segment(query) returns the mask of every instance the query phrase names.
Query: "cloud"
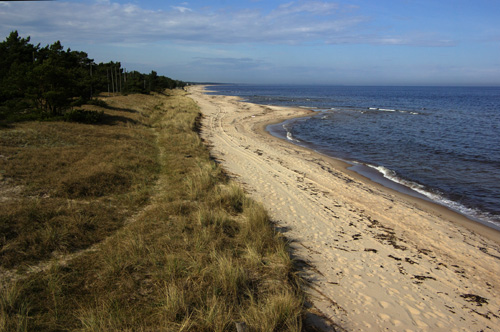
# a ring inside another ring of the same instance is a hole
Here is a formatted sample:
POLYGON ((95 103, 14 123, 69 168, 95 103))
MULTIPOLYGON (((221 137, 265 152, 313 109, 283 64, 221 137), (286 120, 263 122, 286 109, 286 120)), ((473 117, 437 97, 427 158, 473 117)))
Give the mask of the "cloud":
POLYGON ((261 60, 254 59, 247 57, 238 58, 226 57, 196 57, 192 63, 193 66, 209 68, 213 70, 226 70, 235 71, 260 70, 270 65, 261 60))
POLYGON ((447 47, 456 46, 457 42, 451 39, 441 38, 437 36, 430 38, 422 38, 417 36, 405 35, 387 35, 357 34, 341 36, 334 36, 326 40, 326 43, 331 44, 355 44, 353 43, 362 44, 378 45, 401 46, 435 47, 447 47))
POLYGON ((191 9, 186 7, 180 6, 171 6, 171 8, 172 8, 181 12, 181 13, 190 12, 193 10, 191 9))
POLYGON ((292 2, 280 5, 273 13, 274 15, 281 16, 286 16, 294 14, 298 14, 309 13, 316 15, 322 15, 322 16, 331 14, 339 9, 339 4, 335 3, 318 1, 302 1, 298 2, 292 2))
POLYGON ((328 1, 299 1, 286 3, 275 8, 268 13, 260 10, 244 10, 227 8, 223 10, 215 10, 207 7, 197 10, 187 7, 186 3, 176 6, 171 6, 169 10, 149 10, 134 4, 122 4, 106 0, 99 0, 91 3, 55 1, 51 2, 12 2, 0 8, 0 33, 6 35, 13 30, 32 36, 34 40, 51 41, 78 41, 88 43, 147 43, 161 41, 236 44, 249 43, 296 44, 315 42, 330 44, 341 43, 410 44, 416 42, 409 37, 391 37, 372 35, 362 32, 367 28, 363 26, 370 18, 355 14, 357 9, 328 1))

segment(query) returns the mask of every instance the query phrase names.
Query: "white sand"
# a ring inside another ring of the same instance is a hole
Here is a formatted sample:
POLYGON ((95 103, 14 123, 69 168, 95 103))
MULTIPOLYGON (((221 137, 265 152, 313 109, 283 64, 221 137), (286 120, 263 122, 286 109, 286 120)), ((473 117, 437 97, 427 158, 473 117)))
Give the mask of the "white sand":
POLYGON ((210 144, 213 156, 222 163, 223 168, 235 177, 255 199, 263 203, 280 230, 292 241, 293 253, 304 267, 304 275, 311 285, 307 290, 314 310, 326 317, 337 330, 360 331, 500 331, 500 238, 499 233, 471 222, 462 216, 437 205, 403 195, 376 184, 346 169, 345 164, 271 136, 263 130, 265 124, 308 113, 300 109, 261 106, 242 102, 236 97, 204 95, 201 85, 189 88, 191 96, 199 105, 203 114, 202 137, 210 144))

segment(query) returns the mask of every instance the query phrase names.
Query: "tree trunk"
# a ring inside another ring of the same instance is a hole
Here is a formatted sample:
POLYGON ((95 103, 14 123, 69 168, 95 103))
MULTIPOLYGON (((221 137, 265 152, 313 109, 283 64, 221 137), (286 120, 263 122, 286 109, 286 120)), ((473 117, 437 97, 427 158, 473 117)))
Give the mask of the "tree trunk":
POLYGON ((116 90, 114 91, 119 92, 118 85, 118 78, 117 71, 117 67, 113 68, 115 69, 115 78, 116 90))
POLYGON ((115 92, 114 78, 113 75, 113 68, 111 68, 111 82, 113 95, 115 92))
POLYGON ((109 80, 110 82, 109 74, 109 70, 110 69, 106 68, 107 74, 107 78, 108 94, 109 97, 110 93, 110 84, 109 80))

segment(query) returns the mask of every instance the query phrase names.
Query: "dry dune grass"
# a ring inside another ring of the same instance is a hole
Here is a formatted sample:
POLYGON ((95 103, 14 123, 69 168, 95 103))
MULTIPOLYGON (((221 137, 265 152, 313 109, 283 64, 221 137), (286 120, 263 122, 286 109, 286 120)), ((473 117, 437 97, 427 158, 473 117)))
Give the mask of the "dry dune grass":
POLYGON ((90 331, 236 331, 235 321, 245 322, 251 331, 298 331, 302 330, 303 300, 285 240, 273 230, 264 207, 248 198, 239 186, 229 180, 212 160, 197 133, 199 114, 197 106, 179 90, 166 95, 109 97, 105 101, 113 108, 104 110, 111 123, 95 126, 61 123, 28 123, 0 131, 2 141, 0 165, 5 188, 21 188, 1 201, 0 223, 1 231, 0 246, 1 263, 4 268, 17 268, 19 275, 4 286, 0 295, 0 329, 23 331, 52 331, 67 330, 90 331), (23 275, 23 266, 51 260, 48 269, 23 275), (70 260, 57 260, 60 254, 88 248, 95 243, 99 244, 70 260))
POLYGON ((125 122, 115 125, 88 125, 59 122, 31 122, 17 125, 13 128, 0 130, 1 151, 0 165, 4 186, 23 188, 16 197, 3 194, 0 215, 0 229, 2 236, 0 240, 0 266, 10 267, 49 258, 54 251, 65 253, 84 248, 102 240, 122 225, 125 218, 146 201, 148 188, 154 183, 158 173, 157 148, 154 144, 154 135, 145 124, 134 125, 132 130, 125 122))

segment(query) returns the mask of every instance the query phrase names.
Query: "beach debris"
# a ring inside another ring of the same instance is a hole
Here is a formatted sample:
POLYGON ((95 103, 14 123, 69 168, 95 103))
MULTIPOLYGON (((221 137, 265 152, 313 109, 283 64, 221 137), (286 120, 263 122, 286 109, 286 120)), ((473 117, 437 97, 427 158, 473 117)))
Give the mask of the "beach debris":
POLYGON ((426 255, 429 255, 432 251, 433 250, 419 248, 417 249, 419 253, 426 255))
POLYGON ((436 280, 436 278, 431 276, 415 275, 413 277, 418 280, 423 281, 428 279, 435 280, 436 280))
POLYGON ((374 238, 378 240, 382 243, 384 244, 391 245, 396 249, 403 250, 407 250, 407 246, 400 245, 396 242, 398 241, 402 241, 402 239, 398 238, 394 235, 395 233, 386 229, 383 230, 387 233, 380 233, 374 236, 374 238))
POLYGON ((419 280, 424 280, 429 279, 436 280, 436 278, 431 276, 413 275, 415 276, 413 277, 419 280))
POLYGON ((488 304, 488 299, 485 298, 475 294, 461 294, 463 295, 459 295, 464 298, 466 301, 476 303, 477 306, 481 306, 484 304, 488 304))
POLYGON ((414 264, 419 264, 411 259, 412 258, 407 257, 405 259, 406 262, 413 265, 414 264))

